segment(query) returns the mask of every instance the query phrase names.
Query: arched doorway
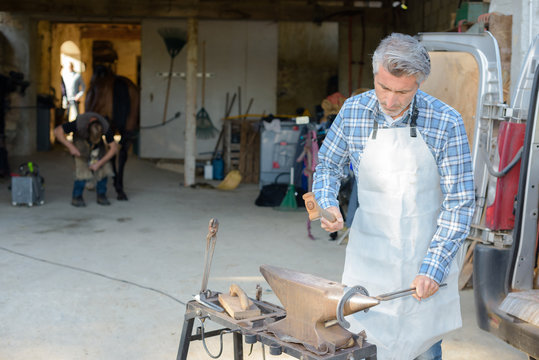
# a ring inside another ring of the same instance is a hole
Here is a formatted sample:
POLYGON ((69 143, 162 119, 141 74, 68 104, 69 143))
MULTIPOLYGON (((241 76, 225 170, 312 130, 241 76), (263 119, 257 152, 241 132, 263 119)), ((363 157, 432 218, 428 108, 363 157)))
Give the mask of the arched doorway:
POLYGON ((81 60, 81 53, 79 47, 72 41, 65 41, 60 48, 60 53, 61 73, 64 89, 62 89, 62 107, 67 110, 66 116, 69 121, 73 121, 79 112, 84 112, 82 96, 85 90, 85 85, 83 79, 82 81, 81 73, 85 71, 84 64, 81 60))

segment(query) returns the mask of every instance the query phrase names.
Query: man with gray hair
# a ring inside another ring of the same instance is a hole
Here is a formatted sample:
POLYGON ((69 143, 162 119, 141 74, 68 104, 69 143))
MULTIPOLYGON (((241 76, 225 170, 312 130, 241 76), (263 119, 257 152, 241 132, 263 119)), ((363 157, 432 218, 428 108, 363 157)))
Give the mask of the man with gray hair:
POLYGON ((365 314, 355 314, 350 317, 353 333, 365 329, 369 341, 377 345, 379 359, 419 359, 424 360, 441 359, 441 340, 444 334, 461 326, 458 284, 461 254, 459 250, 469 231, 475 202, 472 164, 468 142, 461 116, 455 109, 418 89, 430 72, 430 58, 426 49, 413 37, 402 34, 391 34, 380 43, 373 56, 374 90, 349 98, 344 104, 332 125, 320 149, 319 160, 314 176, 313 191, 320 206, 337 216, 334 223, 322 218, 321 227, 330 233, 343 228, 343 218, 339 210, 337 196, 340 183, 352 163, 357 184, 359 206, 354 217, 347 247, 342 281, 349 286, 363 285, 373 296, 414 286, 414 297, 405 297, 382 303, 365 314))

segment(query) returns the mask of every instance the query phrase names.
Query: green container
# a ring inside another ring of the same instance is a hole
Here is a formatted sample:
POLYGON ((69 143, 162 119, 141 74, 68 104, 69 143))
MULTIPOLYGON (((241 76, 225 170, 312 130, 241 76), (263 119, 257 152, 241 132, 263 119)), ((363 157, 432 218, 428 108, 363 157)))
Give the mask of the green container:
POLYGON ((460 20, 465 20, 469 22, 476 22, 479 15, 486 13, 488 13, 489 9, 489 3, 480 2, 476 2, 464 1, 461 5, 457 11, 456 15, 455 26, 457 26, 460 20))

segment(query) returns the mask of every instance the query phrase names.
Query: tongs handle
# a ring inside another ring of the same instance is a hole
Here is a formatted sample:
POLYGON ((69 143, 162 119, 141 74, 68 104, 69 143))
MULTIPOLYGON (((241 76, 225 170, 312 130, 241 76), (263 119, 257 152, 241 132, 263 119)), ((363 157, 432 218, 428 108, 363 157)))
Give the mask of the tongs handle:
MULTIPOLYGON (((417 289, 414 287, 407 289, 393 292, 379 295, 374 297, 376 299, 380 301, 386 301, 405 296, 409 295, 413 295, 417 289)), ((448 284, 444 283, 438 286, 440 288, 444 287, 448 284)))
POLYGON ((207 285, 210 272, 213 255, 215 247, 217 231, 218 231, 219 223, 217 219, 213 218, 209 220, 208 233, 206 239, 206 247, 205 252, 204 267, 203 278, 200 293, 204 293, 207 289, 207 285))

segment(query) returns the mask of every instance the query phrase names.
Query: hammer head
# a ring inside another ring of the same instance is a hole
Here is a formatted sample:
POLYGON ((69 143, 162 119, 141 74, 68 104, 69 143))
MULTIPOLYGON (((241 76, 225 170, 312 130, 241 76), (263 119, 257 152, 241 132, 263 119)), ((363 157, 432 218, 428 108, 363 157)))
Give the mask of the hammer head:
POLYGON ((313 192, 307 192, 309 193, 305 193, 302 197, 303 198, 305 202, 305 206, 308 212, 310 222, 311 221, 317 220, 322 217, 319 206, 317 203, 313 192))

